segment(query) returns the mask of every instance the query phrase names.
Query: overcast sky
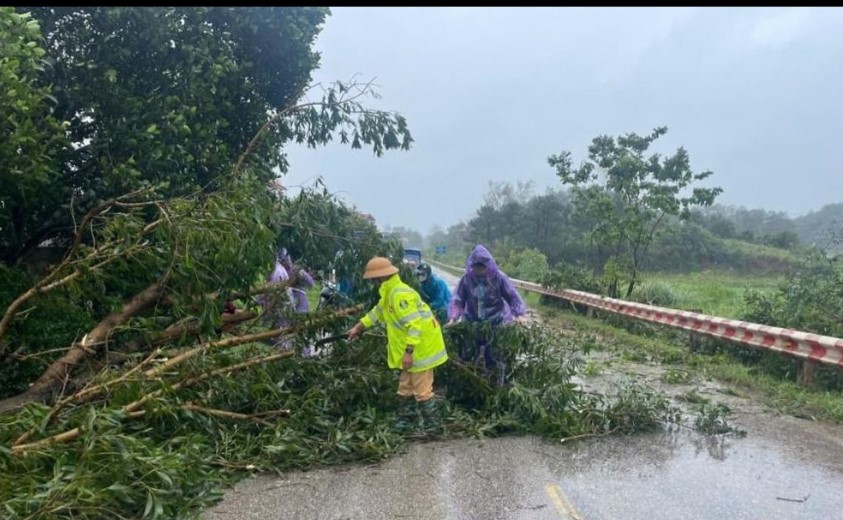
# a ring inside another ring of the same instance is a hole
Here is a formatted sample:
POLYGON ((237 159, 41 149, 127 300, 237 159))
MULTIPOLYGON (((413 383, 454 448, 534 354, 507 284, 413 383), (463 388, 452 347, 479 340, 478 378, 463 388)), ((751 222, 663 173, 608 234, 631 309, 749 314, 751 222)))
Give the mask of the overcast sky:
POLYGON ((355 150, 338 144, 313 150, 291 146, 287 151, 292 168, 283 182, 292 187, 322 176, 330 189, 361 210, 373 214, 379 225, 406 226, 426 233, 434 223, 445 227, 470 217, 482 202, 489 181, 534 181, 539 190, 561 186, 546 157, 568 149, 577 163, 585 158, 590 140, 600 134, 646 133, 663 124, 670 131, 657 142, 656 152, 671 153, 680 145, 688 150, 694 171, 713 170, 709 183, 725 188, 718 203, 784 211, 795 216, 843 199, 843 8, 572 8, 333 8, 315 47, 323 56, 315 81, 375 77, 382 97, 368 106, 398 111, 406 117, 415 142, 411 151, 391 151, 378 158, 369 150, 355 150))

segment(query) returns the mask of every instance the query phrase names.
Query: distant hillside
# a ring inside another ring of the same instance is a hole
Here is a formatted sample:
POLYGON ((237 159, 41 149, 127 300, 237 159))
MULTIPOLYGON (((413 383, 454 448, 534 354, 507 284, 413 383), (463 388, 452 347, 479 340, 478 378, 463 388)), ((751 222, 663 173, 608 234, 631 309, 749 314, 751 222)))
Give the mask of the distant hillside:
POLYGON ((712 232, 716 236, 727 239, 739 239, 749 242, 787 248, 796 246, 811 247, 819 247, 827 251, 836 252, 843 252, 843 203, 828 204, 818 210, 799 217, 791 218, 784 212, 719 205, 695 211, 693 221, 712 232))
POLYGON ((794 231, 798 234, 801 245, 812 246, 817 246, 832 252, 843 252, 843 203, 828 204, 819 210, 793 219, 794 231))

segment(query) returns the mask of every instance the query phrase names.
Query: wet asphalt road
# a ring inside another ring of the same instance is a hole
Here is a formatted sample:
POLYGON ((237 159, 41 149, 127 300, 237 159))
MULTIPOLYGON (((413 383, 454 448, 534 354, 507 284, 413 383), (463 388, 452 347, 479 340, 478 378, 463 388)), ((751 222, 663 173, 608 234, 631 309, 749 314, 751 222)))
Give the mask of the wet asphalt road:
POLYGON ((843 464, 840 431, 805 430, 799 419, 784 420, 785 440, 764 434, 763 427, 756 428, 745 438, 705 437, 689 431, 585 440, 567 446, 530 437, 451 441, 411 445, 407 453, 376 465, 360 465, 285 474, 282 478, 261 476, 240 483, 227 493, 224 501, 205 513, 204 519, 362 519, 556 519, 834 519, 843 517, 843 464))
POLYGON ((434 266, 431 266, 434 273, 435 274, 443 279, 449 286, 452 291, 454 291, 459 281, 459 277, 453 275, 438 268, 434 266))
MULTIPOLYGON (((775 416, 749 401, 742 407, 735 397, 730 405, 738 411, 732 423, 747 431, 747 437, 707 436, 688 430, 621 437, 595 438, 563 443, 523 437, 410 444, 407 453, 374 465, 354 465, 272 476, 256 476, 229 489, 222 502, 202 515, 205 520, 285 519, 366 520, 407 519, 594 519, 783 519, 843 519, 843 428, 785 416, 775 416)), ((441 273, 450 284, 457 278, 441 273)))

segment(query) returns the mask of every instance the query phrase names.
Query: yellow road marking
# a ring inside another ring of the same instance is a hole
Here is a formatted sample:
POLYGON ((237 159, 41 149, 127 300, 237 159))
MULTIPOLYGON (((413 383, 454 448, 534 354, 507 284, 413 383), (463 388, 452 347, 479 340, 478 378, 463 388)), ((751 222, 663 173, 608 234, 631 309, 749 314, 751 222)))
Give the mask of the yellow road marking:
POLYGON ((562 519, 583 520, 583 518, 566 497, 559 486, 555 484, 546 484, 545 489, 547 494, 554 504, 562 519))

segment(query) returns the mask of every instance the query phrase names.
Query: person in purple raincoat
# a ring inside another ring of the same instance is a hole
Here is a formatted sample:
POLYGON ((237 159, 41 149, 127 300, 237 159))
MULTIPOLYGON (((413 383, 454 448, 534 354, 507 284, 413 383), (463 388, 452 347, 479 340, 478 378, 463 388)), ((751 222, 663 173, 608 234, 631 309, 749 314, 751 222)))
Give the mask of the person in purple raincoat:
MULTIPOLYGON (((289 326, 291 323, 285 312, 289 306, 293 299, 293 291, 288 286, 287 290, 265 294, 258 298, 258 302, 264 309, 267 325, 273 328, 280 328, 289 326)), ((280 249, 276 258, 274 269, 267 278, 267 284, 270 285, 285 283, 290 279, 290 275, 283 263, 283 257, 286 252, 286 249, 280 249)), ((277 338, 266 340, 267 343, 284 348, 289 348, 291 345, 288 339, 282 337, 281 340, 277 338)))
MULTIPOLYGON (((449 309, 449 324, 459 320, 477 323, 489 323, 491 326, 489 334, 481 334, 476 346, 477 358, 484 358, 487 371, 497 366, 498 372, 498 383, 501 387, 505 382, 505 366, 496 358, 491 346, 494 336, 494 329, 498 326, 510 323, 515 319, 521 320, 526 314, 526 306, 507 275, 500 270, 488 249, 482 245, 476 245, 466 260, 466 269, 455 290, 449 309)), ((471 345, 461 345, 460 356, 464 361, 471 361, 475 349, 470 349, 471 345)))
POLYGON ((306 313, 310 311, 310 304, 306 290, 316 285, 314 279, 305 269, 301 268, 297 270, 286 248, 282 248, 279 255, 280 261, 291 278, 293 278, 293 284, 291 288, 293 301, 292 301, 295 312, 300 313, 306 313))
MULTIPOLYGON (((296 268, 291 257, 285 247, 279 251, 279 260, 286 270, 292 280, 292 284, 290 288, 291 299, 291 306, 296 313, 306 313, 310 311, 310 302, 307 293, 307 289, 314 286, 315 282, 312 276, 303 268, 296 268)), ((308 345, 302 351, 302 357, 310 357, 314 355, 314 351, 312 346, 308 345)))

